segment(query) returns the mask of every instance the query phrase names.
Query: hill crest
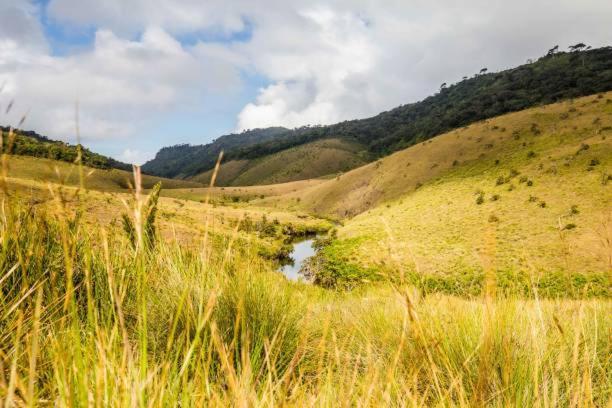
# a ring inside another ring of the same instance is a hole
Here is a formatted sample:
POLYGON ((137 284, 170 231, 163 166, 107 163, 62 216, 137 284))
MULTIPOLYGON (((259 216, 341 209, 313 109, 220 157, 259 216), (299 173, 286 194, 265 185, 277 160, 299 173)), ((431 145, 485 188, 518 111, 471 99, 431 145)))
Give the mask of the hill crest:
POLYGON ((370 118, 349 121, 327 126, 304 127, 291 130, 280 128, 259 129, 239 135, 222 136, 210 145, 194 146, 180 145, 171 160, 166 160, 163 153, 143 166, 143 171, 166 177, 193 177, 212 168, 220 151, 225 150, 226 161, 252 160, 267 156, 321 139, 334 138, 361 144, 372 159, 382 157, 456 128, 504 114, 568 99, 612 90, 612 46, 585 51, 549 54, 532 63, 495 73, 479 74, 452 85, 442 87, 438 93, 419 102, 403 105, 370 118), (263 137, 250 137, 252 133, 263 137))

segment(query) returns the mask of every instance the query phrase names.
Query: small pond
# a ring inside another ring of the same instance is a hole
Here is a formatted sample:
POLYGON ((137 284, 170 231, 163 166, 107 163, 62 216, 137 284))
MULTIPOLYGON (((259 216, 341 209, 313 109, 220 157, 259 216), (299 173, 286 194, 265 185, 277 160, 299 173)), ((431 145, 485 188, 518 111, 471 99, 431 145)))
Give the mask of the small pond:
POLYGON ((289 259, 281 264, 279 268, 279 272, 283 273, 288 279, 293 281, 306 280, 304 276, 299 273, 302 266, 307 259, 315 255, 316 252, 313 246, 316 237, 310 236, 294 242, 292 251, 289 255, 289 259))

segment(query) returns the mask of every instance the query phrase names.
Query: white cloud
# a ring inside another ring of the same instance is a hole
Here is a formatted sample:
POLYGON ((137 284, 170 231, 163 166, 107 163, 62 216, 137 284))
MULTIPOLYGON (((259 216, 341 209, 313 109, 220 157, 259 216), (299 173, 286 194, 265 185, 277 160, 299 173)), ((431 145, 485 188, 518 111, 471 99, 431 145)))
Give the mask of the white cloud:
MULTIPOLYGON (((106 29, 97 30, 92 49, 76 54, 62 57, 49 55, 48 47, 23 48, 20 41, 7 36, 0 37, 0 83, 6 83, 2 100, 16 100, 13 116, 5 119, 14 125, 25 110, 32 111, 26 125, 55 138, 74 141, 75 127, 75 105, 78 100, 80 108, 80 125, 85 140, 114 139, 125 142, 155 116, 192 108, 200 105, 202 96, 239 89, 241 81, 239 71, 230 63, 215 55, 183 46, 163 29, 158 27, 147 27, 137 40, 127 40, 106 29)), ((33 9, 13 7, 13 14, 29 16, 33 9)), ((40 31, 40 27, 33 26, 33 31, 40 31)))
POLYGON ((134 150, 127 147, 118 158, 121 161, 128 163, 132 163, 137 165, 141 165, 154 156, 155 153, 138 150, 134 150))
POLYGON ((9 43, 16 45, 22 50, 29 50, 46 51, 47 47, 43 32, 40 26, 36 7, 27 0, 9 0, 9 2, 0 2, 0 48, 3 44, 6 48, 9 43))
POLYGON ((326 7, 297 6, 294 17, 280 28, 264 14, 251 42, 243 47, 243 51, 249 53, 255 66, 274 81, 271 85, 261 90, 257 99, 246 106, 239 115, 238 129, 275 125, 326 124, 348 119, 370 116, 398 105, 419 100, 434 92, 442 82, 453 82, 486 66, 493 70, 509 68, 541 55, 552 45, 560 44, 563 48, 582 40, 595 46, 610 45, 608 22, 612 20, 612 1, 592 0, 587 2, 561 1, 553 4, 547 1, 491 1, 477 0, 469 2, 393 1, 380 2, 356 1, 330 1, 326 7))
POLYGON ((49 5, 49 14, 60 21, 89 25, 108 27, 123 33, 131 33, 138 32, 143 27, 153 25, 162 27, 174 33, 188 33, 213 27, 228 32, 242 31, 245 27, 245 23, 241 9, 243 5, 249 7, 250 0, 227 1, 223 0, 183 0, 177 1, 165 0, 52 0, 49 5))
MULTIPOLYGON (((443 82, 453 82, 486 66, 491 70, 509 68, 544 53, 552 45, 566 46, 581 41, 594 46, 609 45, 612 4, 609 0, 562 0, 554 2, 546 0, 474 0, 469 2, 412 0, 330 0, 326 1, 294 0, 208 0, 50 0, 47 11, 50 18, 66 26, 98 27, 93 46, 64 57, 52 56, 43 34, 36 8, 29 0, 14 0, 0 5, 0 83, 7 82, 5 92, 19 101, 15 115, 31 107, 30 126, 57 138, 74 133, 74 100, 80 99, 83 135, 91 139, 116 138, 134 153, 143 142, 145 125, 169 113, 202 109, 202 100, 212 101, 240 92, 242 72, 265 77, 268 83, 236 116, 236 129, 274 125, 295 126, 327 123, 372 115, 403 103, 413 102, 430 94, 443 82), (227 37, 245 30, 251 31, 244 41, 198 42, 191 46, 180 44, 177 37, 215 34, 227 37)), ((181 135, 171 134, 162 144, 181 143, 181 135)))

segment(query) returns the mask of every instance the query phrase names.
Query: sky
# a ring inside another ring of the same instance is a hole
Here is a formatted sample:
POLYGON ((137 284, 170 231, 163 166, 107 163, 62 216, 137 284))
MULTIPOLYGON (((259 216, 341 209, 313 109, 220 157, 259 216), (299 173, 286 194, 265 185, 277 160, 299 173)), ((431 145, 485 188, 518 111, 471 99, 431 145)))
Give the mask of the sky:
POLYGON ((556 44, 563 50, 579 41, 595 47, 612 45, 612 0, 326 0, 0 0, 0 125, 16 125, 24 114, 28 116, 22 127, 64 141, 75 143, 77 107, 81 142, 90 149, 138 165, 153 157, 160 147, 182 143, 205 144, 221 135, 259 127, 317 125, 370 116, 402 104, 415 102, 436 92, 442 82, 453 83, 486 67, 492 72, 513 67, 542 55, 556 44), (14 105, 7 115, 6 109, 12 100, 14 105))

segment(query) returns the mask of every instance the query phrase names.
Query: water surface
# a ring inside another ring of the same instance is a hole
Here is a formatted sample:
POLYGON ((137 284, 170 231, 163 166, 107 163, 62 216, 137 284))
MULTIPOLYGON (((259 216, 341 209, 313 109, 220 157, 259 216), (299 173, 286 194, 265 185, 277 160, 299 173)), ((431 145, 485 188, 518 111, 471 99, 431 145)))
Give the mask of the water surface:
POLYGON ((293 243, 293 251, 289 254, 290 260, 279 268, 279 271, 285 275, 290 280, 296 281, 301 280, 305 280, 305 277, 299 273, 300 270, 306 259, 307 259, 315 255, 315 249, 313 248, 314 238, 308 238, 303 240, 293 243))

